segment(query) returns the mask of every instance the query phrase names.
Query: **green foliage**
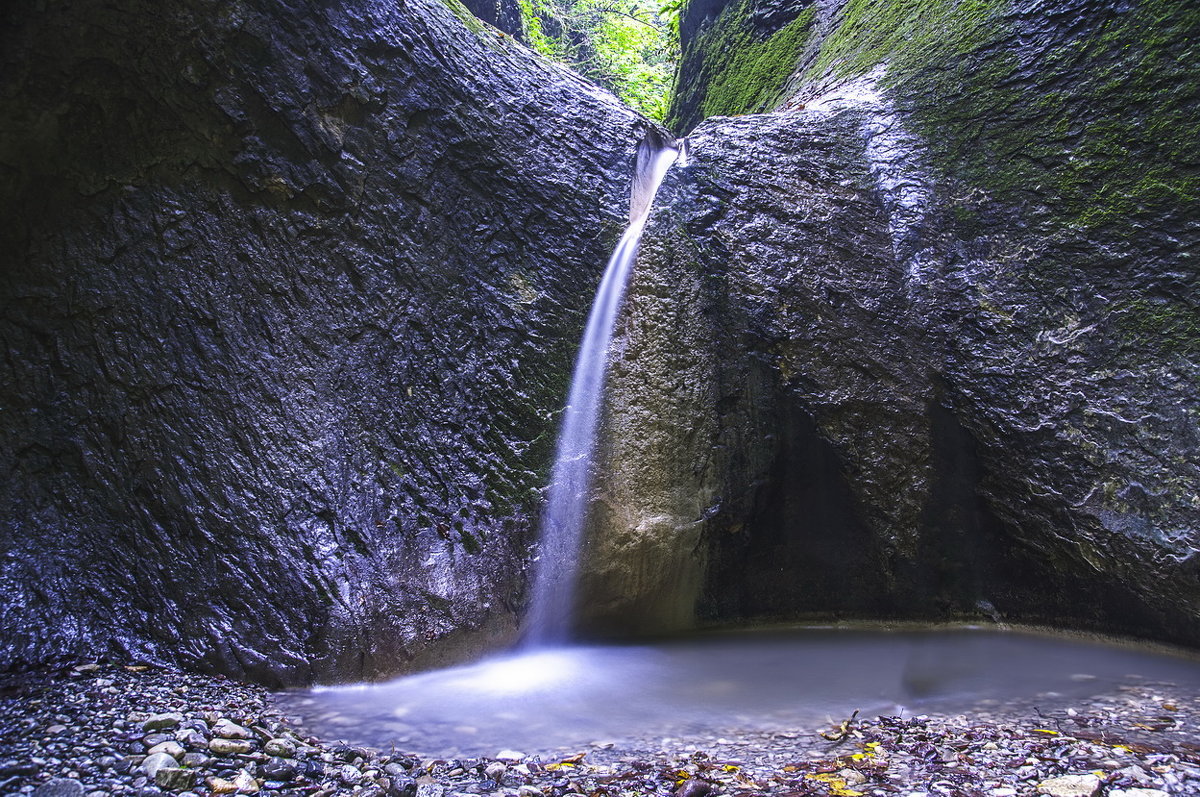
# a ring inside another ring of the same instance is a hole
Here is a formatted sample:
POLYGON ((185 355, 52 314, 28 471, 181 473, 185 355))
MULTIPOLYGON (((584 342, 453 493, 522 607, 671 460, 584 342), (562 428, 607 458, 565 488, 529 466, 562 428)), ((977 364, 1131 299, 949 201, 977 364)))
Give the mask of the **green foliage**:
POLYGON ((677 57, 678 3, 661 8, 652 0, 518 0, 522 13, 530 46, 544 56, 562 62, 607 88, 646 116, 659 121, 664 117, 677 57))
POLYGON ((566 53, 559 38, 547 35, 544 29, 542 20, 555 18, 555 7, 545 0, 518 0, 518 4, 522 17, 528 42, 533 50, 546 57, 555 60, 562 60, 566 59, 566 53))

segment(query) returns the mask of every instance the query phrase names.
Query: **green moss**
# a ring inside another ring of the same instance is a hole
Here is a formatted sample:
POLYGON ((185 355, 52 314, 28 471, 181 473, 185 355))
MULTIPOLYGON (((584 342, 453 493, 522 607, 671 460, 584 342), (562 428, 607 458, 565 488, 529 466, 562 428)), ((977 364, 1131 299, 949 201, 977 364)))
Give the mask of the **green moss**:
POLYGON ((1074 20, 1086 32, 1042 49, 1013 35, 1007 0, 847 0, 805 78, 809 83, 852 77, 886 63, 885 83, 933 150, 935 162, 948 179, 988 190, 990 198, 1021 205, 1032 191, 1058 222, 1081 231, 1106 229, 1130 233, 1140 217, 1200 218, 1200 69, 1200 6, 1168 0, 1145 0, 1123 15, 1097 8, 1092 19, 1074 20))
POLYGON ((1192 356, 1200 355, 1200 310, 1177 300, 1154 300, 1142 299, 1130 303, 1118 311, 1117 329, 1127 338, 1150 347, 1162 355, 1177 354, 1192 356))
POLYGON ((756 31, 749 21, 750 0, 741 0, 724 9, 713 24, 700 32, 690 45, 684 69, 691 74, 687 86, 682 87, 669 113, 668 124, 680 130, 712 115, 735 115, 767 111, 782 99, 782 93, 812 32, 814 10, 811 6, 782 28, 765 36, 756 31), (690 97, 687 103, 678 102, 679 97, 690 97))
POLYGON ((730 24, 728 31, 717 27, 707 33, 709 40, 705 42, 716 63, 713 75, 701 107, 704 116, 742 114, 767 110, 780 99, 780 93, 795 67, 798 56, 810 33, 814 10, 810 8, 786 26, 763 40, 756 40, 754 33, 736 22, 730 24))
POLYGON ((878 64, 888 62, 905 72, 940 62, 945 62, 974 49, 988 36, 999 15, 1008 5, 1008 0, 848 0, 842 8, 835 28, 822 44, 819 55, 807 74, 811 78, 830 73, 843 77, 854 77, 868 72, 878 64))
POLYGON ((486 27, 484 23, 480 20, 459 0, 441 0, 444 5, 469 29, 474 33, 481 36, 485 33, 486 27))

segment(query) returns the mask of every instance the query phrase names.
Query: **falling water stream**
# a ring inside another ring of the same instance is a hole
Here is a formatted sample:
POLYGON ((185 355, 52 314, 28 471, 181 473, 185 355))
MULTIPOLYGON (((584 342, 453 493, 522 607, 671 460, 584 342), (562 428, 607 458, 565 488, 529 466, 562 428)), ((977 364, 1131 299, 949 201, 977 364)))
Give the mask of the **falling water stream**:
POLYGON ((611 257, 595 297, 575 363, 571 385, 561 427, 546 508, 542 516, 540 550, 530 608, 525 623, 524 646, 533 648, 564 642, 569 636, 574 607, 579 555, 586 518, 596 431, 602 403, 608 351, 614 326, 652 202, 665 175, 679 154, 675 148, 661 145, 649 137, 640 145, 631 195, 630 223, 611 257))
POLYGON ((1133 678, 1173 681, 1200 690, 1197 661, 1093 641, 989 630, 946 628, 902 631, 797 628, 784 630, 713 634, 646 645, 604 646, 565 645, 571 628, 579 551, 585 524, 590 473, 612 329, 654 197, 670 165, 687 154, 647 139, 640 148, 631 200, 631 222, 607 267, 593 305, 575 366, 543 522, 541 549, 522 649, 468 665, 414 675, 383 684, 327 688, 280 696, 282 703, 320 736, 384 748, 395 747, 432 755, 493 755, 506 747, 547 754, 595 741, 674 734, 697 738, 763 729, 792 729, 860 709, 865 713, 887 713, 914 708, 963 712, 983 701, 1036 701, 1043 707, 1111 693, 1133 678))

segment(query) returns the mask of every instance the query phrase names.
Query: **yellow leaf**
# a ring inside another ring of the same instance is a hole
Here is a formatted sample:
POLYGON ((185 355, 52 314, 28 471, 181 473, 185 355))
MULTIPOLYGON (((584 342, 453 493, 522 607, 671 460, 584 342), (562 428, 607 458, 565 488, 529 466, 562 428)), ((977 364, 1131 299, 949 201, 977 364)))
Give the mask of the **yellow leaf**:
POLYGON ((1046 729, 1034 729, 1034 732, 1044 733, 1050 735, 1062 735, 1058 731, 1046 729))

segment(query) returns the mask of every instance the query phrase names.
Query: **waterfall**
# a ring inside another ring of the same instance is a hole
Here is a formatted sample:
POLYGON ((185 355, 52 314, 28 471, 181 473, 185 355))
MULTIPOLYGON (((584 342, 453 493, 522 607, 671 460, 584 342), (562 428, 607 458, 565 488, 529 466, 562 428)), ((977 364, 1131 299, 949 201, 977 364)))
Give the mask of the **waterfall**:
POLYGON ((631 194, 630 224, 610 258, 592 306, 575 364, 559 437, 547 504, 541 519, 541 539, 531 604, 523 642, 526 647, 538 647, 566 640, 572 624, 579 556, 587 514, 592 462, 612 331, 651 205, 665 174, 678 155, 677 150, 651 135, 640 144, 631 194))

